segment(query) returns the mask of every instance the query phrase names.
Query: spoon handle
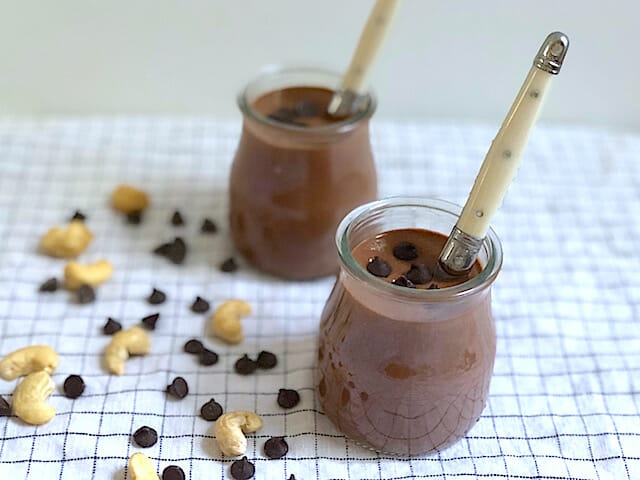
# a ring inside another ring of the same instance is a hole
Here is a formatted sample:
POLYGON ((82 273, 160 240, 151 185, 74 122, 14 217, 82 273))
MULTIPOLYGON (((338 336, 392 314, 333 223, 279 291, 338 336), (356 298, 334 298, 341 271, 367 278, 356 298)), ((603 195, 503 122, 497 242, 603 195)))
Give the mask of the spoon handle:
POLYGON ((444 268, 452 273, 466 271, 472 266, 493 217, 503 200, 507 190, 516 174, 531 131, 540 112, 552 79, 560 70, 568 45, 568 38, 560 32, 554 32, 546 38, 534 60, 533 64, 502 125, 492 143, 475 180, 473 187, 454 230, 440 258, 444 268), (457 245, 457 252, 452 250, 457 245))

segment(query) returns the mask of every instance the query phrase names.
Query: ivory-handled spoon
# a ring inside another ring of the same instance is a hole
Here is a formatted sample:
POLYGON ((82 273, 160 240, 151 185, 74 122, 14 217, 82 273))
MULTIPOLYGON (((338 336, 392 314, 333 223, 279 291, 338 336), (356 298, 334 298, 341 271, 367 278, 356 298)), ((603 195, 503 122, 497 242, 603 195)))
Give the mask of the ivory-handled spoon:
POLYGON ((333 96, 327 108, 329 115, 337 117, 346 117, 357 109, 361 94, 366 86, 366 81, 382 44, 386 37, 400 0, 377 0, 370 14, 348 69, 343 77, 341 87, 333 96))
POLYGON ((553 77, 559 73, 569 45, 568 37, 560 32, 554 32, 547 36, 534 59, 533 64, 502 125, 491 145, 478 174, 464 208, 439 257, 439 264, 445 272, 451 275, 462 275, 473 266, 493 217, 501 203, 516 173, 530 133, 541 109, 542 104, 553 77))

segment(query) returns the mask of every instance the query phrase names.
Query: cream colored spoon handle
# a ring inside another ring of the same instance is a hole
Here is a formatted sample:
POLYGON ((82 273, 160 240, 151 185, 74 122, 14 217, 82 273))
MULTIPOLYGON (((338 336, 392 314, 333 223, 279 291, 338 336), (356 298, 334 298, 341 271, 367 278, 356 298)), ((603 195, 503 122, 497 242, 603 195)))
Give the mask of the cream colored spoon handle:
POLYGON ((383 43, 387 36, 400 0, 377 0, 370 14, 355 51, 348 69, 343 77, 341 88, 333 97, 328 108, 329 114, 338 116, 350 114, 357 97, 366 87, 369 74, 383 43))
POLYGON ((559 72, 569 44, 566 35, 555 31, 546 38, 534 60, 533 65, 514 101, 484 160, 463 210, 440 256, 440 264, 450 273, 461 273, 471 268, 492 220, 516 174, 531 131, 536 121, 552 79, 559 72))

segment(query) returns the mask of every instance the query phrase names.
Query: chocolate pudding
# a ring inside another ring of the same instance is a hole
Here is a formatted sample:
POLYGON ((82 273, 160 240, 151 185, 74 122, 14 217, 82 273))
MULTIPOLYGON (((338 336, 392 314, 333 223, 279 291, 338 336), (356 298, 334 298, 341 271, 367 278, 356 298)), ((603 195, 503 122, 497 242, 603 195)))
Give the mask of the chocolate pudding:
POLYGON ((429 230, 403 229, 389 231, 364 239, 351 248, 352 259, 359 265, 344 266, 323 311, 319 337, 318 370, 318 393, 324 412, 346 435, 359 443, 379 451, 403 455, 423 454, 446 447, 464 436, 477 421, 485 405, 494 362, 496 345, 495 329, 491 311, 490 282, 465 292, 463 284, 481 273, 482 267, 478 262, 465 278, 443 280, 432 277, 438 256, 446 240, 444 235, 429 230), (381 284, 376 278, 394 285, 381 284))
POLYGON ((327 116, 325 112, 333 91, 326 88, 303 86, 277 89, 249 99, 240 100, 244 115, 242 134, 232 168, 230 182, 230 215, 231 231, 236 247, 253 265, 262 270, 288 279, 307 279, 336 273, 338 265, 333 239, 340 220, 353 208, 374 199, 377 194, 377 178, 370 144, 368 120, 376 107, 371 98, 366 109, 345 120, 337 121, 327 116))

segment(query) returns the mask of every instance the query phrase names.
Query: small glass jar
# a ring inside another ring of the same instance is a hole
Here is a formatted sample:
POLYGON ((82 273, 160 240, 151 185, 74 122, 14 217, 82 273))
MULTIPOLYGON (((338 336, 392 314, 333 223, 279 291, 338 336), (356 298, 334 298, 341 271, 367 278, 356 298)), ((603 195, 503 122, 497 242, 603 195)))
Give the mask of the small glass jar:
POLYGON ((392 198, 367 204, 355 209, 340 224, 336 238, 341 267, 339 275, 323 311, 319 335, 317 382, 320 402, 328 418, 345 434, 358 443, 381 452, 402 455, 417 455, 443 449, 465 435, 477 421, 486 403, 496 350, 496 334, 491 308, 491 286, 502 266, 502 251, 500 242, 493 229, 488 232, 479 256, 483 269, 476 277, 456 286, 434 290, 411 289, 393 285, 371 275, 354 260, 351 250, 364 240, 390 230, 420 228, 448 235, 457 220, 460 210, 456 205, 438 200, 414 198, 392 198))
POLYGON ((372 94, 367 94, 359 111, 347 119, 326 125, 309 127, 279 122, 253 108, 255 101, 268 93, 291 87, 316 87, 334 90, 340 83, 340 75, 321 70, 307 69, 276 69, 254 80, 239 95, 238 104, 243 115, 243 129, 232 167, 229 186, 231 233, 237 249, 258 269, 287 279, 307 279, 337 273, 338 262, 333 240, 338 223, 352 208, 377 198, 377 180, 369 133, 369 121, 377 106, 372 94))

